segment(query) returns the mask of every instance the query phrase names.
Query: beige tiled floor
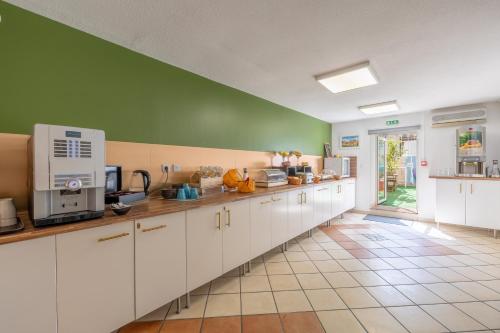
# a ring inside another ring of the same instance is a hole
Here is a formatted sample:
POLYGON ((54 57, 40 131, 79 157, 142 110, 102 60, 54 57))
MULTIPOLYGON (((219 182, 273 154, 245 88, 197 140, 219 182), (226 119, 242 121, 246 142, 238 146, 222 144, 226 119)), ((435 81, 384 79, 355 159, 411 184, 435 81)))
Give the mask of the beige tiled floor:
MULTIPOLYGON (((408 227, 363 221, 363 215, 345 213, 345 220, 335 220, 332 226, 314 230, 312 238, 302 236, 289 242, 288 250, 282 253, 280 247, 251 261, 252 270, 241 277, 235 270, 191 292, 191 307, 177 314, 175 305, 167 305, 143 317, 141 321, 165 321, 167 328, 169 321, 190 318, 232 318, 236 316, 283 315, 287 313, 311 313, 325 332, 407 332, 416 333, 433 332, 500 331, 500 239, 493 239, 486 231, 446 226, 437 231, 434 224, 409 222, 408 227)), ((296 332, 302 332, 296 325, 296 332)))

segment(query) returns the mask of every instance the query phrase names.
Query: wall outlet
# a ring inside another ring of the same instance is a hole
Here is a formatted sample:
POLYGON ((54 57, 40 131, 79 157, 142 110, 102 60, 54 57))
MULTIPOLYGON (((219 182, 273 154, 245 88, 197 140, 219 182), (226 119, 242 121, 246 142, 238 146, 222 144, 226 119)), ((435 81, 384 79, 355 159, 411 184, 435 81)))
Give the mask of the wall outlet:
POLYGON ((163 163, 161 166, 161 170, 163 174, 168 173, 169 171, 169 164, 167 163, 163 163))
POLYGON ((173 172, 180 172, 181 170, 181 166, 177 164, 173 164, 172 167, 173 172))

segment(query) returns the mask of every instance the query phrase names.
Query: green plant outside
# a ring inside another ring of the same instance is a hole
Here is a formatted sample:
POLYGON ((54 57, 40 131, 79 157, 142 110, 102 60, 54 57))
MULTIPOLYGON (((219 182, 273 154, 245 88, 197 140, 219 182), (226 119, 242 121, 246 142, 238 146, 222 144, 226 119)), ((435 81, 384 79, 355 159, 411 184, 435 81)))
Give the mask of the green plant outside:
POLYGON ((389 175, 394 175, 400 164, 400 160, 402 155, 401 146, 401 142, 400 140, 392 139, 387 139, 387 171, 389 175))

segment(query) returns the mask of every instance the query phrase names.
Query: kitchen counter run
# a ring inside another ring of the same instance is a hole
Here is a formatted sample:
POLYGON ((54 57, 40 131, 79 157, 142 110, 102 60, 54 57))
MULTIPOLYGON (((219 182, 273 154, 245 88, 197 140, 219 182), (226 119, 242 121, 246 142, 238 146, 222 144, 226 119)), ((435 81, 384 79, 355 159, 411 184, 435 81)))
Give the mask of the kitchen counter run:
POLYGON ((495 181, 500 181, 500 178, 485 177, 481 177, 461 176, 429 176, 429 178, 434 179, 442 179, 461 180, 470 180, 495 181))
POLYGON ((257 188, 255 192, 249 193, 228 192, 212 194, 195 201, 185 201, 167 200, 160 197, 153 197, 143 201, 136 203, 128 214, 121 216, 114 215, 110 208, 106 208, 105 216, 101 218, 79 222, 52 226, 40 227, 35 228, 32 223, 26 211, 18 214, 25 226, 24 230, 10 234, 0 235, 0 244, 16 242, 70 232, 103 226, 128 221, 189 210, 212 205, 218 205, 261 196, 290 191, 323 184, 338 182, 338 180, 327 180, 317 184, 291 185, 287 185, 271 188, 257 188))

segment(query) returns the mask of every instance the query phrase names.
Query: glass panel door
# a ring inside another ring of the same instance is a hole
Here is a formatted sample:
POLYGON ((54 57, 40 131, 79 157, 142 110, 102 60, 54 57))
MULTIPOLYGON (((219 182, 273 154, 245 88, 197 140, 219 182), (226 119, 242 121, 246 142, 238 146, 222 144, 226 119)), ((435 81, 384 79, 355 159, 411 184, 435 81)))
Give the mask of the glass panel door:
POLYGON ((377 196, 378 204, 380 204, 387 200, 387 153, 386 155, 387 147, 387 141, 385 137, 379 136, 377 138, 377 196))

